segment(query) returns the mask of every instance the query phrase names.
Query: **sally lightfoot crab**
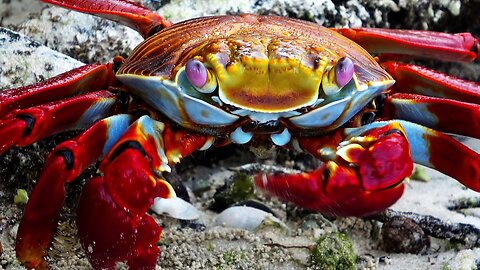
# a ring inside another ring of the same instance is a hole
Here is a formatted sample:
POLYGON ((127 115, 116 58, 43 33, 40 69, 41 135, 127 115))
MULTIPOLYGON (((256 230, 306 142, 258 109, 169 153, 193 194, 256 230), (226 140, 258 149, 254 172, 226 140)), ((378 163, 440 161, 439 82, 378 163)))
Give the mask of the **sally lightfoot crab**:
POLYGON ((173 25, 158 15, 142 7, 123 0, 43 0, 49 3, 115 20, 136 30, 146 38, 127 59, 116 57, 111 63, 85 65, 37 84, 0 92, 0 154, 13 146, 24 146, 56 133, 72 130, 84 130, 80 135, 57 146, 50 154, 25 210, 18 232, 16 248, 18 258, 28 267, 47 267, 44 259, 53 236, 65 197, 65 184, 73 180, 88 166, 100 160, 99 173, 85 185, 78 205, 77 222, 79 237, 88 259, 94 268, 113 268, 117 262, 125 262, 132 268, 154 268, 159 251, 157 244, 162 228, 146 213, 158 198, 163 203, 181 203, 164 175, 184 157, 195 151, 230 144, 271 144, 310 153, 324 162, 317 170, 298 174, 260 174, 254 177, 257 187, 307 209, 342 216, 366 216, 386 209, 402 196, 404 179, 411 174, 414 162, 428 166, 453 177, 470 189, 480 191, 480 155, 441 132, 455 133, 480 139, 480 85, 420 67, 393 61, 407 57, 422 57, 452 61, 471 61, 477 58, 479 43, 470 33, 450 34, 421 31, 377 29, 329 29, 310 23, 281 17, 248 15, 207 17, 190 20, 173 25))

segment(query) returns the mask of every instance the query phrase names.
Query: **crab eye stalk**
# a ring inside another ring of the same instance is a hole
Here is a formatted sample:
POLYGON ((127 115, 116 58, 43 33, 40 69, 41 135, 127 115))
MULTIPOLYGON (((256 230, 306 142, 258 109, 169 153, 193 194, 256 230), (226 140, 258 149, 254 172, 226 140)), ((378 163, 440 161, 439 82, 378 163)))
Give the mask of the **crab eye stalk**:
POLYGON ((212 75, 205 66, 202 62, 196 59, 191 59, 186 62, 185 70, 186 76, 190 82, 199 92, 204 93, 211 93, 215 90, 217 85, 215 80, 212 75))
POLYGON ((335 66, 325 73, 322 79, 322 86, 324 91, 326 95, 331 95, 336 93, 340 91, 344 86, 350 82, 353 77, 354 71, 354 66, 353 62, 350 58, 344 57, 337 61, 335 66))

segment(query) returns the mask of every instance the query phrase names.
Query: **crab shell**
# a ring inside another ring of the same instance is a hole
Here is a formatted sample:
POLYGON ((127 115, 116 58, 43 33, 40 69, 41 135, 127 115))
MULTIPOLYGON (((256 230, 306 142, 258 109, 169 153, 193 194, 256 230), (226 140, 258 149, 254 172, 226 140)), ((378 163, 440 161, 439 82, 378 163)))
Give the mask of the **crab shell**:
POLYGON ((255 133, 269 133, 274 144, 285 145, 290 139, 290 131, 299 134, 320 134, 336 129, 347 121, 375 97, 389 88, 394 82, 391 76, 379 66, 373 57, 357 44, 333 31, 315 24, 281 17, 249 15, 206 17, 180 23, 159 32, 140 44, 117 72, 117 78, 133 92, 179 125, 202 133, 214 135, 229 135, 234 143, 247 143, 255 133), (185 73, 186 62, 191 59, 199 59, 208 70, 208 91, 202 91, 191 84, 185 73), (331 71, 339 60, 346 57, 354 63, 354 74, 349 83, 342 87, 336 86, 331 71))

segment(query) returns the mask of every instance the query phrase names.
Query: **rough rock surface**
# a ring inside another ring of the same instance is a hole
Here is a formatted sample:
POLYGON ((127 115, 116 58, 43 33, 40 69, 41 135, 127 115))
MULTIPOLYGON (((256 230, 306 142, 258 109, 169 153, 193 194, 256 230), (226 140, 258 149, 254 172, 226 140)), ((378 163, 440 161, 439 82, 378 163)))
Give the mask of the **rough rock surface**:
MULTIPOLYGON (((321 222, 319 218, 292 207, 276 202, 267 201, 268 205, 275 210, 291 229, 289 234, 275 227, 268 227, 256 232, 225 228, 209 227, 204 231, 182 228, 179 222, 160 217, 158 221, 167 226, 161 244, 162 253, 158 263, 162 269, 296 269, 313 268, 309 259, 308 247, 323 233, 338 230, 350 235, 359 258, 357 267, 365 269, 411 269, 414 264, 419 269, 476 269, 480 256, 480 248, 453 247, 444 241, 433 240, 429 249, 422 255, 393 254, 382 251, 376 235, 378 223, 352 218, 321 222)), ((84 63, 106 62, 119 53, 127 55, 142 39, 136 32, 115 23, 29 0, 5 1, 0 1, 0 26, 7 29, 0 29, 0 89, 10 88, 39 81, 84 63)), ((480 1, 421 0, 417 1, 397 0, 368 1, 364 0, 333 1, 323 0, 253 0, 239 1, 175 0, 165 1, 143 0, 143 4, 175 22, 190 18, 207 15, 244 13, 273 14, 298 18, 333 27, 358 26, 422 29, 450 32, 468 31, 480 38, 480 1)), ((18 188, 31 189, 48 151, 70 134, 50 138, 23 149, 12 149, 0 158, 0 252, 0 269, 22 269, 14 257, 13 245, 22 207, 13 204, 13 197, 18 188)), ((466 213, 453 212, 446 209, 451 200, 467 197, 480 197, 476 193, 463 189, 458 183, 436 172, 427 171, 433 180, 427 183, 413 181, 409 184, 405 196, 392 208, 433 215, 455 222, 471 223, 480 227, 479 209, 466 213)), ((69 187, 67 207, 62 216, 59 230, 48 258, 53 268, 88 269, 88 264, 75 236, 74 209, 82 183, 78 181, 69 187)), ((213 158, 205 162, 187 165, 195 173, 179 173, 189 183, 201 181, 212 184, 212 192, 232 175, 226 168, 254 160, 247 154, 239 155, 241 149, 234 149, 224 162, 213 158)), ((440 64, 426 62, 422 64, 435 66, 452 74, 480 82, 480 69, 478 64, 440 64)), ((209 201, 210 194, 194 198, 194 203, 202 210, 209 201)), ((478 152, 480 148, 479 141, 469 140, 468 144, 478 152)), ((213 214, 206 210, 204 220, 207 225, 213 214)), ((80 178, 85 179, 95 170, 91 169, 80 178)))

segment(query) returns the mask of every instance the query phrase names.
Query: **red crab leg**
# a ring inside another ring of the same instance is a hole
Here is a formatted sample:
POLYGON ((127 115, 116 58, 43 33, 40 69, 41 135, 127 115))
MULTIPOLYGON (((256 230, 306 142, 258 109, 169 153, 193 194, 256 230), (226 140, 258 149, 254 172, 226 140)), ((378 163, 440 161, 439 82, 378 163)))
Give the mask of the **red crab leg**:
POLYGON ((116 115, 100 121, 78 136, 57 146, 49 155, 41 175, 31 194, 28 202, 25 208, 23 217, 18 230, 16 246, 17 257, 27 268, 45 268, 46 264, 43 257, 47 255, 47 251, 57 226, 60 212, 65 200, 65 184, 73 180, 89 166, 105 154, 124 132, 132 120, 132 116, 124 115, 116 115))
POLYGON ((476 138, 480 138, 480 104, 475 104, 457 101, 450 99, 436 98, 419 95, 398 93, 387 97, 385 103, 384 112, 388 119, 401 119, 416 123, 435 129, 446 132, 464 135, 476 138))
POLYGON ((386 62, 381 65, 393 76, 396 82, 392 89, 398 93, 389 96, 386 101, 385 112, 385 117, 389 119, 403 119, 447 132, 480 138, 480 84, 464 80, 432 70, 414 65, 391 62, 386 62))
POLYGON ((151 11, 146 8, 129 1, 121 0, 104 0, 100 1, 96 0, 41 0, 44 2, 70 9, 80 12, 94 15, 119 22, 137 31, 145 38, 166 27, 170 26, 172 23, 164 19, 159 15, 151 11))
POLYGON ((410 145, 412 157, 415 163, 421 164, 429 167, 441 172, 454 178, 470 189, 480 192, 480 154, 470 149, 461 143, 442 133, 416 124, 405 121, 398 121, 406 131, 410 145))
POLYGON ((416 163, 421 164, 441 172, 454 178, 467 187, 476 191, 480 191, 480 154, 470 149, 461 143, 446 135, 438 131, 409 122, 401 120, 396 120, 387 122, 377 122, 355 129, 351 129, 355 132, 360 132, 376 127, 381 127, 387 125, 392 122, 398 122, 404 129, 410 145, 412 159, 416 163))
POLYGON ((12 111, 0 120, 0 154, 7 150, 12 146, 25 146, 46 137, 56 133, 69 130, 86 128, 96 121, 109 115, 114 111, 117 97, 109 91, 98 91, 79 96, 34 107, 12 111))
POLYGON ((280 174, 260 175, 254 176, 257 186, 285 200, 293 202, 303 208, 334 215, 349 216, 365 216, 385 209, 399 199, 403 192, 403 179, 411 174, 413 165, 406 136, 402 128, 398 123, 393 122, 381 127, 364 128, 359 135, 347 135, 346 130, 340 130, 330 136, 326 136, 310 138, 301 138, 297 141, 302 149, 325 161, 319 168, 312 172, 296 174, 280 174))
POLYGON ((162 230, 146 212, 153 203, 156 197, 167 198, 176 196, 170 184, 163 179, 161 173, 170 171, 170 165, 205 145, 208 141, 208 137, 192 134, 182 130, 176 131, 166 124, 152 120, 146 116, 138 119, 115 144, 99 166, 103 176, 96 177, 87 183, 82 193, 78 207, 77 222, 79 236, 87 257, 95 269, 113 268, 117 262, 126 262, 130 269, 154 269, 159 251, 156 243, 159 239, 162 230))
POLYGON ((470 62, 477 58, 479 51, 479 41, 469 33, 452 34, 428 31, 414 30, 383 29, 377 28, 356 28, 350 29, 344 28, 342 29, 333 29, 357 43, 371 53, 388 54, 403 55, 441 60, 446 61, 465 61, 470 62))
POLYGON ((396 81, 393 88, 396 92, 417 94, 435 97, 444 98, 473 103, 480 104, 480 84, 473 82, 460 79, 437 71, 414 65, 394 62, 386 62, 381 64, 396 81))
POLYGON ((105 65, 91 64, 79 67, 72 70, 51 78, 42 82, 27 86, 6 90, 0 91, 0 117, 2 117, 10 111, 14 109, 26 108, 74 96, 88 91, 89 92, 106 88, 108 82, 109 74, 111 74, 111 65, 105 65))

